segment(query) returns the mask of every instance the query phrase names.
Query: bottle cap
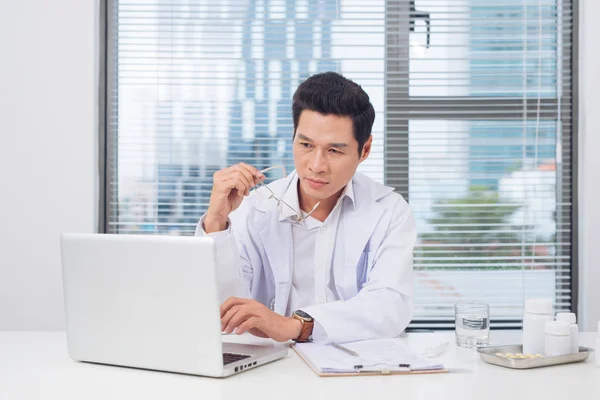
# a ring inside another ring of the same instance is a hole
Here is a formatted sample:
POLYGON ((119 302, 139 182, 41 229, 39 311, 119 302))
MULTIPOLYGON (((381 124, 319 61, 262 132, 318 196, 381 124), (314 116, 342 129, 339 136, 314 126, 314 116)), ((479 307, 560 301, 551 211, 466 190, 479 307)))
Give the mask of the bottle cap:
POLYGON ((570 324, 566 322, 562 321, 547 321, 545 324, 545 333, 547 334, 564 336, 568 336, 570 333, 570 324))
POLYGON ((527 299, 525 302, 525 312, 529 313, 538 314, 552 314, 552 299, 527 299))
POLYGON ((570 324, 576 324, 576 314, 574 313, 564 312, 560 312, 556 314, 556 321, 561 321, 566 322, 570 324))

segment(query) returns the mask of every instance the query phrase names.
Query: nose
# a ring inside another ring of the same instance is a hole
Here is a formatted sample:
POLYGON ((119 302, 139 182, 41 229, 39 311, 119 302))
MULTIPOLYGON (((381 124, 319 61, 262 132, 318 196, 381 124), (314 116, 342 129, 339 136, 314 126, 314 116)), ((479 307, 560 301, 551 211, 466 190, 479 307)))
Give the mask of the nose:
POLYGON ((313 157, 309 163, 309 167, 312 172, 317 173, 327 172, 327 159, 326 155, 323 150, 319 149, 313 153, 313 157))

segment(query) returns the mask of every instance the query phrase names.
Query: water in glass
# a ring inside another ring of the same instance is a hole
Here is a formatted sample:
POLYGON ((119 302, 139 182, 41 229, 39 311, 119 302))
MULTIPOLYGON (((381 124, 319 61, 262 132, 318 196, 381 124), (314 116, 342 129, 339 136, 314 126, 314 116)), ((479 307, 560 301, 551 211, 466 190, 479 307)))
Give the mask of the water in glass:
POLYGON ((463 347, 487 347, 490 343, 490 334, 489 305, 481 303, 457 303, 455 306, 455 323, 456 345, 463 347))

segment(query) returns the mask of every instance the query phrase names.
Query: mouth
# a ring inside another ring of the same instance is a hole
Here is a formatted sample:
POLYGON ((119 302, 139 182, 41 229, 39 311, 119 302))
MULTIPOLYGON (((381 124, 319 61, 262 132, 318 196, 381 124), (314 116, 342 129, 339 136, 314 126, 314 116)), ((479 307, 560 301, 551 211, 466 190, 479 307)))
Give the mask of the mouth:
POLYGON ((306 178, 305 179, 311 188, 316 189, 318 189, 328 184, 328 182, 323 180, 318 179, 306 178))

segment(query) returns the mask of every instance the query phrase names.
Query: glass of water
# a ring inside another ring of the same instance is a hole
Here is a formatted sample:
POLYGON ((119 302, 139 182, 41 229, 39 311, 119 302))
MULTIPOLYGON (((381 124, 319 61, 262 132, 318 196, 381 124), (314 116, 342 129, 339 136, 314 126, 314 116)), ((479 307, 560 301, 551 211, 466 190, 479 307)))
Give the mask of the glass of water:
POLYGON ((490 328, 489 305, 484 303, 469 302, 455 303, 455 328, 456 342, 457 346, 474 348, 485 347, 490 344, 490 328))

